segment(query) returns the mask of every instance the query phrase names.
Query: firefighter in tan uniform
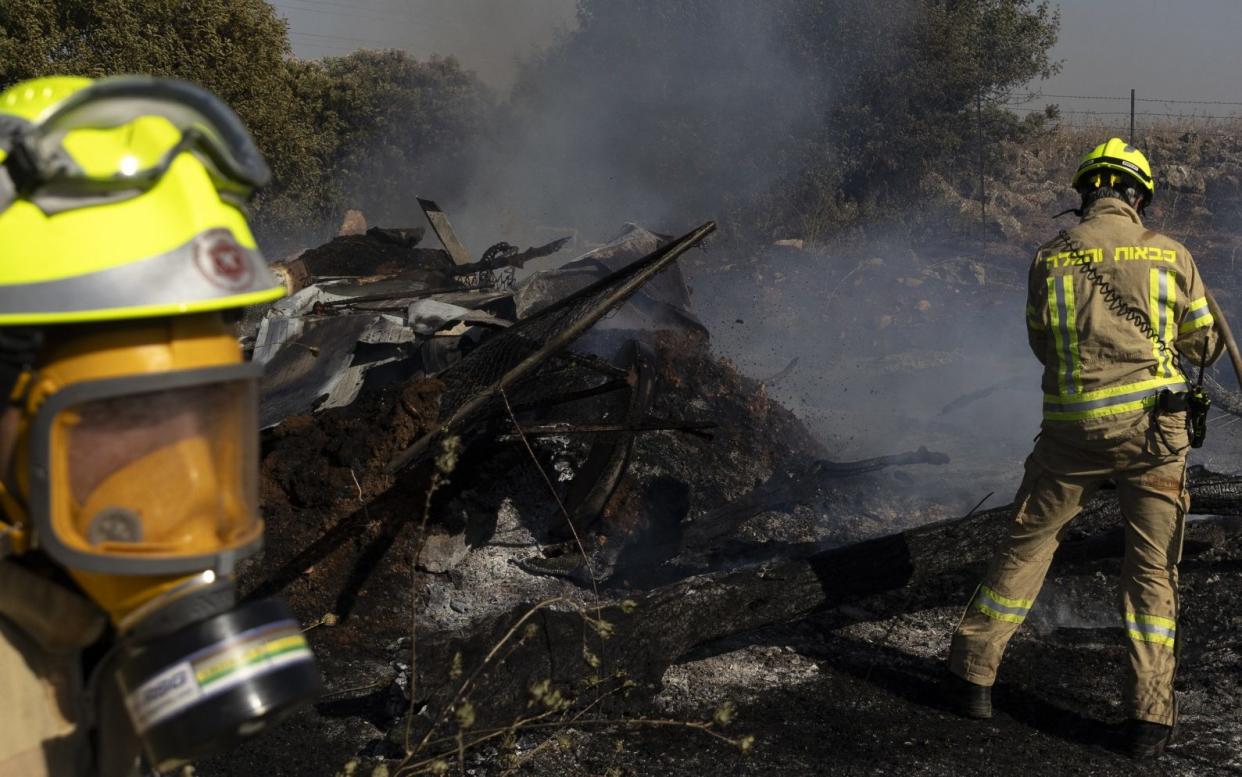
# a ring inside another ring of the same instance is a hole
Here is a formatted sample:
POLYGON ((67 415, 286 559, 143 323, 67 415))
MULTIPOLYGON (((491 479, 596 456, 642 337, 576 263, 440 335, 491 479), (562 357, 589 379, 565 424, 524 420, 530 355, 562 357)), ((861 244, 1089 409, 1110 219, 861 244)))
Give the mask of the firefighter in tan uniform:
POLYGON ((135 773, 142 753, 148 768, 164 772, 259 732, 316 694, 321 680, 299 625, 278 601, 239 603, 233 581, 237 562, 258 549, 264 529, 257 502, 257 365, 245 361, 227 314, 283 295, 259 252, 245 218, 245 202, 268 177, 268 169, 238 118, 212 95, 187 82, 137 76, 93 80, 59 75, 20 83, 0 92, 0 398, 8 401, 0 410, 0 777, 118 777, 135 773))
POLYGON ((1029 272, 1027 320, 1030 347, 1043 365, 1043 426, 1016 498, 1017 514, 952 638, 947 697, 958 713, 977 718, 991 717, 990 693, 1006 644, 1030 612, 1065 528, 1106 480, 1115 482, 1126 524, 1121 607, 1128 643, 1127 720, 1121 747, 1137 758, 1158 754, 1171 737, 1176 711, 1173 683, 1178 651, 1177 571, 1188 504, 1186 485, 1188 377, 1181 371, 1179 356, 1196 365, 1215 360, 1221 348, 1206 297, 1206 289, 1190 253, 1180 243, 1144 227, 1139 216, 1155 192, 1150 167, 1139 151, 1115 137, 1086 155, 1073 178, 1073 187, 1083 195, 1082 222, 1039 249, 1029 272))

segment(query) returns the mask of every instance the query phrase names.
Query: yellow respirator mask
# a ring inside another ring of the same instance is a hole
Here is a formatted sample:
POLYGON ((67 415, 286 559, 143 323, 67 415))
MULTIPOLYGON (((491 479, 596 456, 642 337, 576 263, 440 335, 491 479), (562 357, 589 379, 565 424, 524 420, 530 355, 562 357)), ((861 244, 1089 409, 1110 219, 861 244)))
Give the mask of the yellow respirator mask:
POLYGON ((122 651, 117 673, 132 719, 152 764, 162 770, 225 747, 260 730, 318 692, 321 680, 299 625, 281 602, 266 600, 238 605, 232 578, 237 561, 259 549, 263 528, 257 501, 257 381, 262 367, 243 361, 237 341, 217 313, 100 324, 49 332, 37 366, 15 390, 23 412, 7 482, 17 490, 0 494, 16 532, 16 551, 38 550, 64 568, 86 594, 109 613, 117 627, 122 651))
POLYGON ((262 532, 256 493, 257 462, 256 385, 260 367, 243 362, 235 340, 214 315, 93 326, 96 332, 78 335, 50 348, 46 360, 27 382, 25 432, 19 432, 16 472, 28 472, 23 496, 27 507, 26 526, 35 545, 79 579, 79 583, 121 623, 161 587, 156 581, 209 571, 221 576, 231 574, 238 559, 257 550, 262 532), (122 596, 115 583, 94 591, 97 576, 142 577, 148 585, 122 596))
POLYGON ((255 496, 255 460, 254 367, 242 365, 206 368, 151 377, 114 379, 74 385, 47 399, 33 424, 31 497, 32 517, 45 552, 71 568, 104 573, 176 574, 211 569, 220 575, 231 572, 237 558, 254 550, 262 532, 255 496))

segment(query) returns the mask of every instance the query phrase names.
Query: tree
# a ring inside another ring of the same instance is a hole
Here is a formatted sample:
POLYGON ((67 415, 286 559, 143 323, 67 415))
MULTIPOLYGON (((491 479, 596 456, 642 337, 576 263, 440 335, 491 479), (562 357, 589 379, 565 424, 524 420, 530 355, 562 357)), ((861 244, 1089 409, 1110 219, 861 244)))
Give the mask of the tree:
POLYGON ((980 105, 988 110, 986 144, 1017 135, 1022 125, 1001 105, 1012 90, 1037 77, 1049 77, 1057 66, 1047 55, 1055 41, 1059 18, 1045 3, 1028 0, 920 0, 913 24, 886 43, 892 55, 875 60, 857 72, 848 87, 848 97, 836 106, 832 118, 834 146, 838 149, 837 159, 844 160, 843 191, 850 197, 863 200, 899 188, 913 189, 922 175, 930 170, 967 164, 973 169, 979 139, 975 111, 980 105))
POLYGON ((269 234, 303 228, 315 220, 326 205, 321 194, 324 163, 337 144, 336 135, 316 121, 316 96, 325 89, 325 79, 318 66, 291 59, 285 24, 264 0, 8 0, 0 5, 0 88, 23 79, 52 74, 76 74, 97 77, 128 72, 173 76, 199 83, 225 100, 245 122, 273 170, 274 184, 256 203, 260 226, 269 234))
POLYGON ((415 216, 414 196, 420 193, 453 202, 473 175, 476 144, 490 116, 492 101, 478 80, 451 58, 420 61, 401 51, 363 51, 324 61, 327 88, 322 98, 322 115, 336 126, 341 139, 330 161, 342 203, 362 209, 371 218, 398 224, 415 216))

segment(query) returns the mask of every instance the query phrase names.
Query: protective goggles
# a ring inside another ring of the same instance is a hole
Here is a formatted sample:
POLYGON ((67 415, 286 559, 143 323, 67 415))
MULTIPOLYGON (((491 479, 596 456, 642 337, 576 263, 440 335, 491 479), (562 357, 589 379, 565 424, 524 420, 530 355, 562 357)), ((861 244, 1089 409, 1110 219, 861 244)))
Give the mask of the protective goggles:
POLYGON ((270 171, 246 129, 233 111, 212 94, 190 83, 174 79, 139 76, 104 78, 70 95, 36 124, 11 115, 0 115, 0 148, 8 151, 3 166, 9 180, 0 180, 0 213, 22 196, 49 213, 129 198, 147 191, 162 179, 182 153, 192 153, 208 172, 221 195, 243 201, 270 179, 270 171))
POLYGON ((211 570, 230 574, 237 560, 257 550, 263 530, 257 503, 257 380, 262 366, 250 363, 74 383, 49 396, 38 409, 30 429, 30 517, 41 547, 52 558, 70 568, 109 574, 167 575, 211 570))

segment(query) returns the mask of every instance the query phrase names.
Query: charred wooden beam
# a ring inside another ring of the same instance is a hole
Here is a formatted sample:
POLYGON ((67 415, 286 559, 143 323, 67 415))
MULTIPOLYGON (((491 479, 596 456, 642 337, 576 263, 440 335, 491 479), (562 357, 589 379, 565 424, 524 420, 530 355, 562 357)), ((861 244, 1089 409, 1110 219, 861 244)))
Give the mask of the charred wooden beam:
MULTIPOLYGON (((691 422, 671 420, 649 420, 624 424, 596 424, 592 425, 570 424, 554 424, 534 426, 525 426, 521 428, 522 433, 529 437, 593 434, 635 433, 659 431, 678 431, 703 436, 704 431, 718 428, 718 424, 711 422, 691 422)), ((499 438, 503 441, 518 439, 517 435, 504 435, 499 438)))
POLYGON ((513 403, 514 412, 523 412, 546 409, 556 406, 608 394, 627 388, 629 384, 625 379, 613 379, 599 386, 572 392, 541 398, 523 403, 513 403))
POLYGON ((445 419, 439 429, 417 440, 390 460, 385 472, 394 474, 422 460, 433 448, 435 442, 477 423, 496 397, 530 375, 555 355, 562 352, 609 311, 626 301, 641 287, 717 229, 715 222, 708 222, 678 239, 660 248, 643 259, 593 284, 521 321, 502 336, 493 337, 483 343, 444 377, 446 384, 455 385, 459 376, 454 373, 478 367, 480 374, 497 375, 491 380, 478 380, 462 375, 462 382, 472 387, 454 407, 445 409, 445 419))

